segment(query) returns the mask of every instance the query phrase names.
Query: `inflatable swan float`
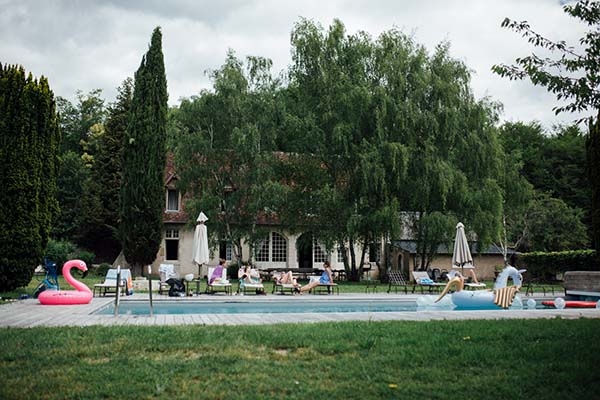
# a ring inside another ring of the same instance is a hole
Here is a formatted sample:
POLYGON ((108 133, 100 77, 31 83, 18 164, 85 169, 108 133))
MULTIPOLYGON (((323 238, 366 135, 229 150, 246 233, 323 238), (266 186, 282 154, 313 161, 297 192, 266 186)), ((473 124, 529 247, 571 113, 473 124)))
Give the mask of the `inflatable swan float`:
POLYGON ((70 271, 72 268, 76 268, 82 271, 87 271, 87 267, 85 262, 80 260, 69 260, 64 265, 62 269, 62 273, 67 282, 77 290, 46 290, 40 293, 38 297, 39 302, 44 305, 62 305, 85 304, 90 303, 93 294, 91 290, 84 284, 73 278, 70 271))
POLYGON ((493 290, 477 290, 473 291, 463 290, 464 284, 464 279, 460 273, 452 271, 454 273, 450 280, 440 295, 435 301, 436 304, 449 292, 452 287, 456 286, 455 292, 451 294, 452 301, 457 308, 464 309, 506 309, 510 307, 515 299, 517 294, 521 287, 523 278, 521 273, 525 270, 518 270, 512 266, 507 266, 498 276, 495 282, 493 290), (509 276, 513 281, 513 285, 507 286, 509 276))

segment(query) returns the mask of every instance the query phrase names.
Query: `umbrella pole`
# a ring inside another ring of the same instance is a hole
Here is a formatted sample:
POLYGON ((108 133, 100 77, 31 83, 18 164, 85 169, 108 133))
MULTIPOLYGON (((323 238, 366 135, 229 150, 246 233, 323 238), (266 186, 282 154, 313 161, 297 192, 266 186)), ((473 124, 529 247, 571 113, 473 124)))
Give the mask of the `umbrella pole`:
POLYGON ((151 265, 148 265, 148 279, 149 295, 150 315, 151 316, 153 316, 153 302, 152 291, 152 287, 151 280, 152 282, 151 275, 151 265))

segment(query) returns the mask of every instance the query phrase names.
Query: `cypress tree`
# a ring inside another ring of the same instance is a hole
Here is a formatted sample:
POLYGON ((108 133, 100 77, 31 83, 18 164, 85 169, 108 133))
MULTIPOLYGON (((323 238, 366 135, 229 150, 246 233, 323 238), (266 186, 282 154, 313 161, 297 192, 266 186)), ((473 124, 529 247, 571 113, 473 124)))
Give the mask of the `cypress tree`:
POLYGON ((123 149, 121 199, 121 218, 120 231, 124 256, 136 274, 142 272, 142 267, 153 262, 161 242, 163 229, 162 216, 164 201, 164 170, 166 159, 166 129, 168 96, 162 49, 162 36, 159 26, 153 32, 149 49, 134 76, 134 89, 127 131, 124 136, 123 149))
POLYGON ((43 76, 36 80, 30 74, 26 76, 24 68, 20 66, 4 66, 0 65, 0 166, 0 181, 3 187, 0 196, 0 291, 8 291, 27 285, 31 279, 36 266, 42 261, 52 221, 58 210, 56 199, 56 180, 58 165, 58 149, 60 137, 55 108, 54 96, 46 80, 43 76))

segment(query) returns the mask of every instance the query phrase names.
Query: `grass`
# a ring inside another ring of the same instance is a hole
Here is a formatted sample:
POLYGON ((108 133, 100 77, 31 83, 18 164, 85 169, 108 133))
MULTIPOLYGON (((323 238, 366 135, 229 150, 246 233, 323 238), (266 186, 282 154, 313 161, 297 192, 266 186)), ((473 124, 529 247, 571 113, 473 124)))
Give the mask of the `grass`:
POLYGON ((542 398, 547 399, 598 398, 597 383, 600 377, 596 364, 600 348, 597 333, 600 328, 600 319, 564 320, 563 319, 514 321, 358 322, 256 326, 197 326, 0 329, 0 399, 40 398, 49 399, 148 398, 257 399, 281 398, 300 399, 338 398, 349 399, 457 399, 542 398))
MULTIPOLYGON (((543 398, 547 399, 598 398, 595 382, 600 379, 600 373, 595 369, 600 343, 596 338, 600 325, 600 319, 553 320, 357 322, 255 326, 203 326, 44 328, 22 329, 0 328, 0 399, 42 398, 47 399, 145 398, 262 399, 277 398, 412 399, 452 399, 543 398)), ((365 284, 340 282, 340 293, 365 292, 365 284)), ((5 295, 31 294, 38 282, 35 278, 28 287, 5 295)), ((104 279, 91 276, 81 280, 90 286, 104 279)), ((377 290, 384 293, 388 286, 382 283, 377 290)), ((68 288, 61 276, 61 287, 68 288)))

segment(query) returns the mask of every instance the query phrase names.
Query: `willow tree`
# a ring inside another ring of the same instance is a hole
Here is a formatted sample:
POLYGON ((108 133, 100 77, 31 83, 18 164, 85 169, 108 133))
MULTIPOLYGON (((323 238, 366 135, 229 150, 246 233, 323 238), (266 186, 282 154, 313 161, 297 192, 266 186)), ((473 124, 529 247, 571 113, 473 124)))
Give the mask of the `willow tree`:
POLYGON ((289 90, 293 92, 296 100, 291 111, 305 128, 304 140, 295 146, 303 153, 317 159, 326 179, 319 177, 313 182, 308 181, 304 187, 296 185, 297 192, 310 194, 311 202, 304 202, 309 208, 296 214, 305 217, 304 224, 329 251, 341 247, 347 273, 351 279, 358 279, 369 246, 396 231, 398 224, 398 205, 393 196, 406 172, 407 150, 403 144, 390 138, 382 120, 381 103, 385 102, 373 70, 375 46, 369 35, 363 32, 347 36, 343 23, 337 20, 326 31, 311 21, 304 19, 297 23, 292 33, 292 65, 289 72, 290 80, 289 90), (355 248, 361 249, 356 255, 355 248))
POLYGON ((166 126, 168 97, 162 46, 162 34, 158 26, 153 32, 148 52, 144 56, 134 78, 134 88, 127 129, 123 143, 122 178, 120 197, 120 235, 125 258, 132 266, 135 273, 143 273, 142 266, 154 262, 162 239, 163 223, 162 217, 165 199, 164 186, 164 172, 166 160, 166 126))
POLYGON ((0 65, 0 165, 0 181, 4 185, 0 194, 0 283, 0 291, 9 291, 28 284, 32 278, 35 267, 41 263, 49 235, 52 219, 57 213, 56 188, 56 180, 58 168, 58 149, 60 137, 55 108, 55 100, 45 77, 34 79, 30 73, 27 77, 23 67, 0 65))
POLYGON ((350 255, 347 266, 350 276, 356 276, 363 262, 367 245, 383 237, 395 238, 400 209, 414 216, 410 225, 419 245, 421 267, 425 269, 441 243, 449 242, 454 235, 454 227, 458 217, 476 233, 481 241, 489 243, 499 232, 502 194, 496 179, 501 151, 495 136, 495 115, 493 105, 473 99, 468 68, 461 62, 450 58, 448 44, 440 44, 432 55, 401 32, 394 30, 384 32, 375 42, 366 34, 346 35, 343 24, 336 20, 326 33, 320 26, 302 19, 292 32, 293 62, 290 71, 290 89, 297 92, 296 114, 307 129, 304 152, 318 157, 329 178, 323 186, 312 186, 311 196, 321 200, 322 208, 315 231, 326 241, 362 246, 361 256, 350 255))

